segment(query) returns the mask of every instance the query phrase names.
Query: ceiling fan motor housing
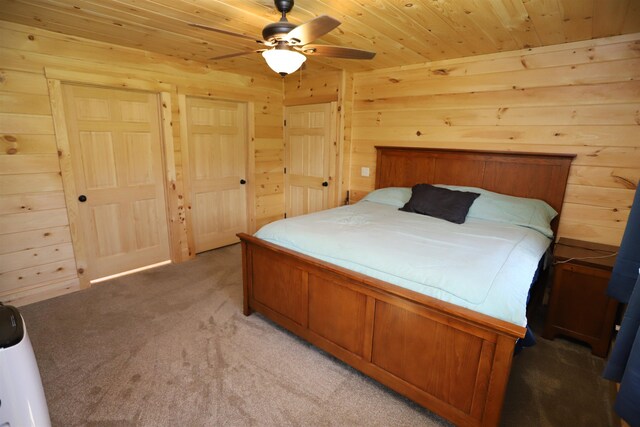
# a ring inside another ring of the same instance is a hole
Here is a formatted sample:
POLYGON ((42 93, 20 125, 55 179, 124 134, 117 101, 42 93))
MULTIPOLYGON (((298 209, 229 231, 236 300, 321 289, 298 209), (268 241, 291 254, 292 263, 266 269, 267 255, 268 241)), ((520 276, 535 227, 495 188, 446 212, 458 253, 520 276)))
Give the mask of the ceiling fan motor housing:
POLYGON ((297 26, 285 20, 280 20, 280 21, 269 24, 262 29, 262 35, 265 41, 270 41, 276 39, 285 35, 297 26))
POLYGON ((269 24, 263 28, 262 35, 264 40, 269 41, 278 40, 279 36, 283 36, 292 30, 296 25, 289 23, 286 18, 286 13, 290 12, 294 5, 294 0, 274 0, 274 3, 277 10, 283 14, 279 22, 269 24))

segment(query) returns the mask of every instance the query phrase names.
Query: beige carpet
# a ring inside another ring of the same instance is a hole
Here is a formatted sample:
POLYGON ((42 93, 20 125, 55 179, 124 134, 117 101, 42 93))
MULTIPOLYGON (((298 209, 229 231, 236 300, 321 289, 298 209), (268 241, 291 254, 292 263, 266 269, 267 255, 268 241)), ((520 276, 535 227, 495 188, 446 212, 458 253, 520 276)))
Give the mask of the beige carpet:
MULTIPOLYGON (((37 356, 53 424, 57 426, 165 426, 259 426, 325 426, 440 426, 449 424, 433 414, 382 386, 272 324, 259 315, 242 316, 240 248, 236 245, 199 255, 195 260, 113 280, 87 290, 21 308, 37 356)), ((586 347, 558 339, 554 343, 540 339, 540 344, 516 357, 503 414, 503 426, 607 426, 610 422, 607 382, 599 378, 603 360, 591 356, 586 347)))

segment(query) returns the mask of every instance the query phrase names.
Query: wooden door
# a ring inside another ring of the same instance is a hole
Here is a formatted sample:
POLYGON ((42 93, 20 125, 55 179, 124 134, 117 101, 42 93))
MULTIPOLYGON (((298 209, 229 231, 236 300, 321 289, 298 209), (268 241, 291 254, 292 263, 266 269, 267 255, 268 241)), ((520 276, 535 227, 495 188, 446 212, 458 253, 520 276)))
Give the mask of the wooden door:
POLYGON ((285 183, 286 215, 290 217, 314 212, 332 207, 333 193, 336 181, 330 174, 335 128, 332 115, 332 103, 285 107, 285 183))
POLYGON ((246 201, 247 107, 244 103, 214 100, 194 97, 186 97, 187 142, 192 231, 196 253, 238 242, 237 233, 247 231, 247 205, 246 201))
POLYGON ((92 280, 165 261, 170 258, 165 196, 158 94, 135 91, 78 86, 63 84, 65 117, 69 139, 72 169, 78 200, 78 216, 75 221, 86 252, 88 280, 92 280))

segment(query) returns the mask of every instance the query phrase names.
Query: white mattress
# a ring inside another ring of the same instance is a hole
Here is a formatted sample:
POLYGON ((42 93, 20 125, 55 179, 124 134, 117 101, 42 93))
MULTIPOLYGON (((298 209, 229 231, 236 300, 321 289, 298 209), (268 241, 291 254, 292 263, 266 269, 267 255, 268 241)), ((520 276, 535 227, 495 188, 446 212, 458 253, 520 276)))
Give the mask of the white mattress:
POLYGON ((356 204, 278 221, 265 226, 257 232, 256 236, 267 241, 417 292, 522 326, 526 326, 526 304, 529 288, 540 260, 551 241, 540 232, 521 226, 470 218, 463 224, 455 224, 427 216, 399 211, 393 206, 367 201, 362 201, 356 204))

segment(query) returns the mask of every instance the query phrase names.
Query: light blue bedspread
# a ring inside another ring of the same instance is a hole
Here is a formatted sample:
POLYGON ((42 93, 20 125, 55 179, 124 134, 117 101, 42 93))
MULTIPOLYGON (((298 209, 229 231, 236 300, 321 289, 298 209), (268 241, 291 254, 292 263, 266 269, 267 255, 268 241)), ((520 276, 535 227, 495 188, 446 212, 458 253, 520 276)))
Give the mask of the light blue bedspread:
POLYGON ((264 226, 255 236, 270 242, 372 277, 494 317, 522 326, 526 326, 526 305, 529 288, 539 261, 552 240, 533 229, 515 225, 470 218, 463 224, 456 224, 427 216, 399 211, 397 207, 368 201, 362 201, 356 204, 278 221, 264 226))

